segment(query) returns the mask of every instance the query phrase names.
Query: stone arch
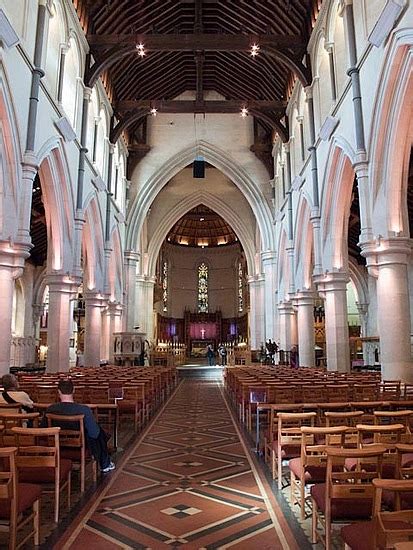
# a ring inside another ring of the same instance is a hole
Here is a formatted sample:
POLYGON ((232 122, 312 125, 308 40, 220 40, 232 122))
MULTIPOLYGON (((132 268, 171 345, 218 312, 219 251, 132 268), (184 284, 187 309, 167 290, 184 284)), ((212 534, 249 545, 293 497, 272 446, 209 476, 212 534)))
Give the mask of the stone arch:
POLYGON ((82 243, 84 263, 84 279, 85 289, 99 292, 103 292, 104 270, 104 244, 103 225, 101 213, 96 195, 92 194, 86 202, 85 209, 85 222, 82 237, 82 243))
POLYGON ((357 299, 357 302, 361 304, 369 304, 369 296, 368 287, 366 279, 360 269, 360 268, 353 258, 349 258, 349 271, 350 279, 354 286, 357 299))
POLYGON ((130 210, 128 218, 128 231, 126 239, 126 249, 134 250, 139 242, 139 236, 149 208, 155 198, 167 182, 180 171, 191 163, 196 155, 203 155, 206 160, 222 172, 236 185, 246 198, 256 218, 260 231, 264 250, 274 250, 274 238, 271 212, 264 196, 243 168, 239 166, 227 155, 220 149, 202 140, 195 145, 190 146, 166 161, 162 167, 147 180, 137 196, 130 210))
POLYGON ((288 299, 288 294, 290 278, 294 275, 290 271, 290 266, 288 260, 286 249, 287 244, 288 240, 287 237, 287 233, 284 227, 283 227, 280 234, 278 250, 278 266, 277 277, 278 299, 279 302, 282 302, 286 299, 288 299))
POLYGON ((181 201, 175 208, 171 210, 158 227, 148 246, 148 259, 147 276, 155 276, 156 263, 162 243, 165 239, 172 226, 187 212, 198 205, 203 204, 213 210, 227 221, 231 225, 238 237, 245 252, 248 269, 248 273, 251 275, 255 273, 254 264, 254 254, 255 256, 254 244, 243 223, 234 210, 222 200, 216 202, 216 197, 208 193, 200 191, 188 196, 185 201, 181 201))
POLYGON ((313 228, 310 219, 310 206, 306 198, 301 195, 299 204, 297 210, 296 222, 294 231, 295 239, 295 268, 296 290, 310 289, 312 286, 313 251, 313 228))
POLYGON ((19 183, 21 179, 21 162, 22 158, 21 149, 21 142, 18 129, 17 118, 4 68, 0 64, 0 234, 2 239, 6 240, 10 238, 14 239, 18 229, 17 223, 18 217, 19 183))
POLYGON ((347 269, 348 257, 347 250, 348 216, 350 209, 353 184, 355 175, 353 167, 354 152, 349 144, 342 138, 335 138, 331 146, 327 163, 321 201, 321 223, 323 255, 327 268, 337 270, 347 269))
POLYGON ((384 57, 385 61, 381 72, 380 85, 377 92, 369 142, 369 151, 371 151, 370 175, 375 213, 374 219, 380 219, 379 226, 374 227, 374 233, 386 236, 398 235, 409 236, 409 226, 406 202, 408 167, 413 140, 413 29, 407 28, 399 31, 393 35, 384 57))
POLYGON ((46 216, 46 221, 48 241, 48 269, 68 271, 72 271, 73 255, 74 197, 66 158, 60 140, 56 138, 52 138, 43 145, 38 154, 39 164, 38 170, 41 183, 46 216))
POLYGON ((111 250, 109 261, 107 277, 107 281, 110 294, 110 301, 121 301, 123 293, 123 256, 121 243, 121 239, 118 226, 115 226, 112 231, 110 236, 111 250))

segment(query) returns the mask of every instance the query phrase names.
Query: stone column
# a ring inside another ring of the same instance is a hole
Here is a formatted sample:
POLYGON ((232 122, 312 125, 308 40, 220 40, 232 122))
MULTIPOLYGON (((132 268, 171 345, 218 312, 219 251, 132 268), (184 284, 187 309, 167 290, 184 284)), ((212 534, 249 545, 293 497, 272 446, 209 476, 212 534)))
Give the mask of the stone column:
POLYGON ((319 284, 319 291, 324 294, 325 302, 325 325, 327 356, 327 369, 333 371, 348 372, 350 368, 349 334, 348 327, 347 292, 347 285, 349 278, 346 272, 334 272, 332 273, 327 273, 319 284))
POLYGON ((303 291, 298 293, 296 298, 297 314, 298 343, 300 366, 311 367, 315 367, 315 342, 314 319, 314 296, 312 292, 308 291, 303 291))
POLYGON ((10 244, 10 242, 0 242, 0 343, 0 375, 4 374, 9 372, 10 364, 10 354, 12 338, 11 328, 12 324, 13 304, 13 297, 15 280, 22 275, 25 259, 29 256, 28 247, 24 245, 10 244))
POLYGON ((85 366, 90 366, 95 367, 100 365, 101 353, 102 316, 102 310, 104 303, 104 297, 99 293, 91 291, 86 291, 84 295, 85 301, 85 349, 84 356, 85 366))
POLYGON ((73 297, 76 287, 75 283, 68 275, 54 274, 47 275, 47 282, 49 289, 48 331, 47 372, 69 371, 69 343, 72 331, 71 304, 71 298, 73 297))
POLYGON ((132 331, 134 326, 136 325, 136 288, 137 266, 140 256, 140 254, 132 250, 127 250, 124 255, 125 261, 125 275, 126 287, 125 289, 127 300, 126 314, 124 320, 124 331, 132 331))
POLYGON ((264 279, 264 303, 265 309, 264 313, 265 317, 265 340, 275 338, 275 316, 276 304, 275 300, 276 296, 276 254, 272 251, 266 251, 261 254, 262 260, 264 279))
POLYGON ((261 344, 264 343, 265 337, 265 324, 263 299, 264 295, 264 279, 260 276, 250 276, 248 280, 250 296, 249 327, 249 333, 250 346, 252 350, 260 349, 261 344))
POLYGON ((113 335, 116 332, 121 332, 121 321, 122 307, 117 301, 113 302, 109 301, 104 312, 102 323, 103 327, 103 337, 104 335, 102 346, 102 359, 107 360, 110 364, 114 364, 114 355, 113 344, 114 340, 113 335))
POLYGON ((401 379, 408 383, 413 383, 413 365, 411 357, 411 339, 410 335, 411 325, 409 299, 409 287, 407 266, 411 252, 410 240, 406 238, 393 237, 388 239, 378 239, 375 243, 371 242, 368 246, 364 244, 362 253, 367 259, 368 272, 377 277, 377 309, 378 329, 380 340, 380 350, 383 379, 401 379))
POLYGON ((293 345, 297 344, 297 337, 296 316, 293 305, 290 301, 285 301, 278 304, 279 318, 279 340, 280 350, 289 351, 293 345))
POLYGON ((136 276, 136 304, 135 308, 137 311, 137 324, 140 328, 140 332, 144 332, 150 342, 154 337, 154 315, 153 311, 154 299, 154 293, 155 277, 140 276, 136 276))

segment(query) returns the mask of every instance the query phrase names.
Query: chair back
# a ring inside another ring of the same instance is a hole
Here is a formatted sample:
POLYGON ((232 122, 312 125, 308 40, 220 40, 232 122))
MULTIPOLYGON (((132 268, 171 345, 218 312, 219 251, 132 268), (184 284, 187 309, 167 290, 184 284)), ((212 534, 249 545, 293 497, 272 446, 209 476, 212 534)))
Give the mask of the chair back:
POLYGON ((278 422, 278 435, 277 440, 279 448, 285 445, 294 445, 301 446, 302 435, 301 428, 304 426, 314 427, 315 421, 317 414, 316 412, 300 413, 290 413, 282 412, 277 414, 278 422))
POLYGON ((16 464, 18 468, 55 468, 59 467, 60 461, 59 433, 60 427, 44 428, 27 428, 15 427, 11 430, 15 437, 17 449, 16 464), (27 440, 32 440, 32 444, 27 445, 27 440))
POLYGON ((5 447, 0 449, 0 500, 12 500, 12 505, 16 506, 17 496, 16 466, 15 459, 17 449, 16 447, 5 447))
POLYGON ((326 502, 330 507, 332 499, 345 499, 349 501, 349 506, 351 501, 370 500, 373 508, 373 499, 374 489, 372 484, 372 480, 381 476, 383 456, 386 451, 386 447, 379 445, 372 445, 368 448, 358 449, 354 449, 326 447, 327 461, 326 490, 326 502), (352 470, 348 470, 345 465, 346 460, 356 460, 356 467, 352 470), (363 468, 366 463, 370 466, 367 468, 363 468))
POLYGON ((58 401, 58 390, 56 385, 38 385, 37 388, 37 402, 42 403, 54 403, 58 401))
POLYGON ((40 415, 38 412, 32 413, 24 413, 0 412, 0 426, 3 428, 0 432, 0 442, 1 446, 14 446, 14 435, 11 431, 13 427, 25 427, 29 423, 37 424, 40 415))
POLYGON ((47 422, 49 427, 60 427, 59 437, 60 441, 60 447, 85 448, 84 415, 62 415, 51 413, 46 413, 47 422))
POLYGON ((301 429, 302 436, 301 445, 301 462, 304 468, 311 466, 325 466, 327 461, 326 448, 334 446, 342 447, 344 446, 347 430, 347 426, 329 427, 313 427, 303 426, 301 429))
POLYGON ((374 507, 374 518, 375 548, 394 548, 397 543, 402 542, 407 542, 413 540, 413 510, 408 510, 400 511, 400 501, 403 493, 413 492, 413 480, 374 479, 372 482, 375 490, 374 507), (396 511, 390 512, 381 512, 381 504, 383 491, 391 492, 395 494, 396 498, 396 511))

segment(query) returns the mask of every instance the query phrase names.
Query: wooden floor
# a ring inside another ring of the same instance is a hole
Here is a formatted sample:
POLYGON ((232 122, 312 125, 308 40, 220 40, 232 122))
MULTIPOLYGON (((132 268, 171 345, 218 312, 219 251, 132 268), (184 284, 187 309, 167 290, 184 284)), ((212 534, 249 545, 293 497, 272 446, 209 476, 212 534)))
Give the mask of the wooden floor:
POLYGON ((221 383, 214 380, 195 380, 191 378, 183 380, 173 396, 138 440, 123 457, 118 466, 85 511, 81 514, 57 537, 49 541, 48 548, 95 549, 108 550, 122 548, 151 549, 206 549, 225 548, 248 549, 299 549, 310 548, 307 538, 287 507, 283 509, 282 500, 278 502, 262 468, 251 451, 249 441, 241 434, 223 395, 221 383))

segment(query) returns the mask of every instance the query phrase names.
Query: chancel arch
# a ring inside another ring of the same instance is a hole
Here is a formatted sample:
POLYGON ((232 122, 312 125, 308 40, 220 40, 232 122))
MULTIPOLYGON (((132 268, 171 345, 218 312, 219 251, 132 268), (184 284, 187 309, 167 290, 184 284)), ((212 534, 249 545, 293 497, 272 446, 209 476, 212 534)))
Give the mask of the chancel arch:
POLYGON ((214 166, 224 174, 237 186, 248 202, 255 216, 259 226, 264 250, 274 250, 274 233, 272 229, 271 213, 265 197, 243 167, 235 163, 224 151, 209 143, 201 141, 196 144, 187 148, 166 161, 162 167, 148 177, 130 209, 128 217, 128 228, 126 244, 126 249, 135 250, 139 240, 139 236, 144 220, 151 205, 155 198, 166 184, 180 171, 191 163, 197 155, 202 155, 208 163, 214 166))

